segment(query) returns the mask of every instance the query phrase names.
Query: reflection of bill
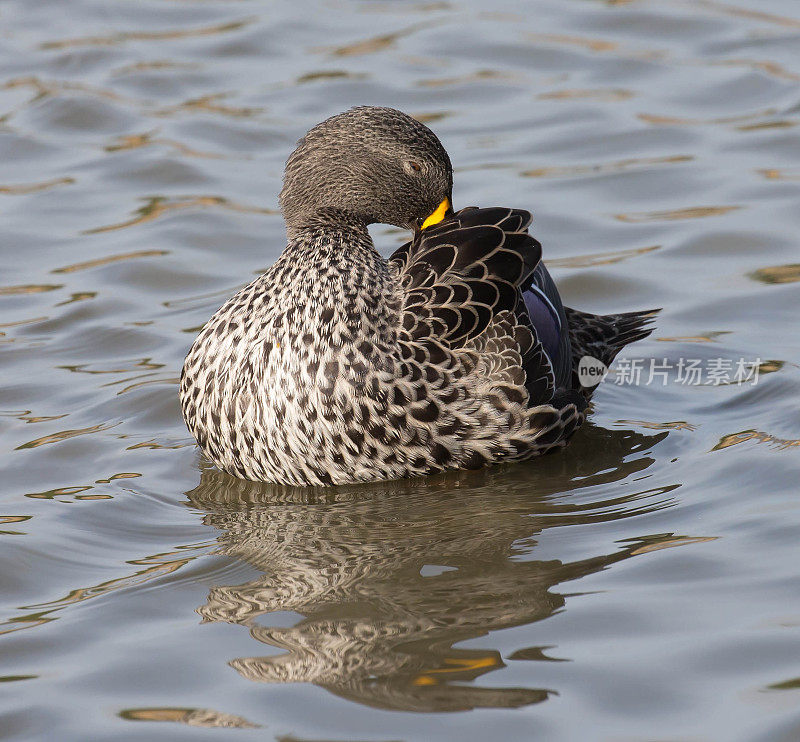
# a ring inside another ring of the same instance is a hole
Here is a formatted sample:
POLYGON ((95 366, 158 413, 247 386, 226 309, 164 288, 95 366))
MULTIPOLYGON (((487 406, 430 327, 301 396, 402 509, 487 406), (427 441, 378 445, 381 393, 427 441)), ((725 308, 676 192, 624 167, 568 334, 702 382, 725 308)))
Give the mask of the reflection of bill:
POLYGON ((188 494, 193 506, 205 509, 205 523, 221 530, 219 552, 245 561, 264 574, 246 584, 214 587, 198 611, 204 619, 245 625, 254 639, 283 652, 233 659, 230 664, 246 678, 263 682, 312 682, 346 698, 380 708, 420 711, 452 711, 483 707, 514 707, 544 701, 552 691, 536 687, 486 687, 471 683, 478 677, 506 666, 506 661, 554 661, 557 650, 527 646, 503 656, 491 644, 490 631, 538 622, 564 606, 565 599, 553 586, 586 575, 633 555, 636 550, 675 536, 643 537, 612 553, 575 561, 536 561, 532 538, 547 527, 612 520, 664 507, 664 491, 619 496, 617 482, 648 467, 653 461, 645 452, 668 433, 649 436, 629 431, 609 431, 591 427, 575 441, 588 455, 583 458, 548 457, 527 466, 414 480, 320 490, 272 487, 205 470, 200 486, 188 494), (573 488, 576 477, 602 494, 598 501, 578 507, 550 496, 573 488), (485 648, 462 648, 453 645, 482 636, 485 648), (286 612, 302 617, 286 628, 286 612))

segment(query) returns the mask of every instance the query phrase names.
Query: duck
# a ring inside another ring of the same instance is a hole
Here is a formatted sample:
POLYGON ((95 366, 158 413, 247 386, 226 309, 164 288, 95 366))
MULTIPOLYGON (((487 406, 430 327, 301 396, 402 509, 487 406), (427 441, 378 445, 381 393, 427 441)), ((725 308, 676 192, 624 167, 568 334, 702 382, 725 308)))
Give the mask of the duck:
POLYGON ((587 355, 607 368, 625 345, 649 336, 656 310, 597 315, 565 307, 542 259, 542 246, 529 232, 531 212, 512 207, 452 207, 453 170, 449 155, 436 135, 423 123, 397 109, 362 105, 328 118, 308 131, 288 158, 279 199, 288 237, 285 248, 270 269, 233 295, 203 327, 186 356, 179 384, 183 418, 207 460, 234 477, 280 485, 325 486, 405 478, 523 461, 562 448, 584 422, 594 387, 582 383, 579 365, 587 355), (367 227, 378 222, 411 231, 411 238, 386 259, 376 249, 367 227))

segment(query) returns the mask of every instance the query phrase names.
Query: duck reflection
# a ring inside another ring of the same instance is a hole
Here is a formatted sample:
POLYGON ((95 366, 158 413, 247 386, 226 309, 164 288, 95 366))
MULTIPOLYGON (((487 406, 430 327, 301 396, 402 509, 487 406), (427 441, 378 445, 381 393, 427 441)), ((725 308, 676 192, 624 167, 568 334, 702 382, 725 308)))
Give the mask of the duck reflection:
MULTIPOLYGON (((239 480, 209 469, 203 472, 201 483, 188 494, 191 504, 205 511, 204 522, 222 531, 219 552, 244 561, 264 574, 244 585, 214 586, 198 611, 205 621, 225 621, 248 627, 253 638, 283 653, 235 659, 230 663, 243 677, 260 682, 311 682, 349 699, 380 708, 413 711, 453 711, 484 707, 513 707, 545 701, 551 691, 543 688, 478 687, 467 682, 506 665, 497 649, 461 649, 454 644, 486 635, 491 631, 541 621, 564 606, 564 597, 553 590, 555 585, 598 571, 669 535, 640 540, 614 553, 571 562, 535 560, 534 537, 546 528, 624 518, 666 506, 663 494, 649 492, 584 502, 580 496, 553 498, 558 493, 594 485, 600 493, 611 491, 603 486, 645 469, 654 460, 645 453, 668 433, 653 435, 590 428, 571 448, 572 455, 547 457, 530 465, 396 482, 323 489, 277 487, 239 480), (303 617, 290 627, 273 626, 287 611, 303 617)), ((540 647, 518 650, 508 659, 549 660, 540 647)))

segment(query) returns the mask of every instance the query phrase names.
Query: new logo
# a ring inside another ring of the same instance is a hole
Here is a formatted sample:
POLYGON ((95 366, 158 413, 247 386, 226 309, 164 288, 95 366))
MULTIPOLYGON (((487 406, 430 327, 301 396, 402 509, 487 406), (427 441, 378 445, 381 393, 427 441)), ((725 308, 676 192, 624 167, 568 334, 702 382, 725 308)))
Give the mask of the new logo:
POLYGON ((580 384, 584 387, 593 387, 597 385, 604 379, 608 372, 606 365, 599 360, 589 355, 585 355, 580 360, 578 366, 578 375, 580 384))

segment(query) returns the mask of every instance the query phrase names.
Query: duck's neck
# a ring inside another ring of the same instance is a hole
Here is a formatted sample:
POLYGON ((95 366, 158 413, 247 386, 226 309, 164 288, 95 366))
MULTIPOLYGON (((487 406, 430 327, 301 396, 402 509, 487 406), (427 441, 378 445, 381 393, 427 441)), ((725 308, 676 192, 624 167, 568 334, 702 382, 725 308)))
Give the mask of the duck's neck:
POLYGON ((280 269, 293 273, 291 281, 292 290, 306 301, 313 296, 313 303, 328 302, 334 305, 344 302, 352 302, 376 292, 382 294, 390 290, 388 265, 375 248, 365 221, 344 211, 326 208, 299 222, 288 222, 288 243, 279 261, 280 269))
POLYGON ((360 243, 367 242, 371 244, 371 238, 367 229, 367 224, 365 220, 345 210, 329 207, 300 215, 286 215, 287 233, 289 244, 296 242, 307 242, 325 234, 335 235, 339 239, 343 239, 349 242, 360 243))
POLYGON ((287 347, 296 341, 302 327, 304 335, 318 338, 327 349, 348 347, 360 339, 370 342, 382 341, 396 323, 395 284, 388 265, 375 248, 364 221, 342 212, 327 210, 299 225, 293 224, 288 228, 289 241, 281 257, 273 267, 271 279, 280 291, 279 303, 287 347))

